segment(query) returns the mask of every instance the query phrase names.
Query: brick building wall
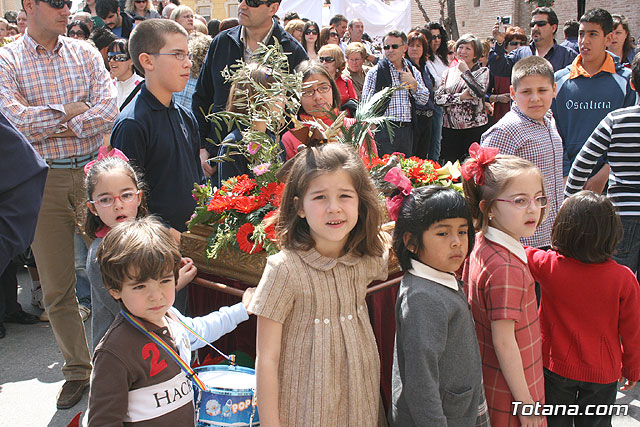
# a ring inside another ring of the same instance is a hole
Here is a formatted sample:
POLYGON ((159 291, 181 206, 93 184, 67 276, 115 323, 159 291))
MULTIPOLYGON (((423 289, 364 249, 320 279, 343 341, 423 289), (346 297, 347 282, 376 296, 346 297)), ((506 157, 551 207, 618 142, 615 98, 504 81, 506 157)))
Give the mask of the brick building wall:
MULTIPOLYGON (((491 35, 491 31, 497 16, 512 16, 512 24, 524 28, 526 33, 529 34, 530 13, 534 7, 521 0, 456 0, 456 14, 459 34, 472 33, 483 38, 491 35)), ((607 9, 611 13, 619 13, 625 15, 629 21, 632 36, 640 40, 640 10, 637 0, 586 0, 586 10, 598 7, 607 9)), ((562 27, 563 22, 570 19, 577 19, 577 0, 556 0, 553 8, 556 12, 560 22, 557 39, 559 41, 563 40, 562 27)), ((420 0, 429 18, 434 21, 439 21, 440 11, 438 0, 420 0)), ((412 26, 422 25, 425 23, 422 13, 412 0, 412 26)))

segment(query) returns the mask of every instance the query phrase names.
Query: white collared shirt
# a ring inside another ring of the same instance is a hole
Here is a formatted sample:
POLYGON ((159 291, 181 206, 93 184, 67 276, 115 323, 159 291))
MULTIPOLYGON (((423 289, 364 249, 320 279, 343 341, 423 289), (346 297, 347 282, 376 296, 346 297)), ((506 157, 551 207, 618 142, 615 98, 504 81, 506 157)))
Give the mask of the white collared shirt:
POLYGON ((457 280, 453 274, 437 270, 421 262, 411 258, 411 268, 408 272, 414 275, 437 283, 456 291, 459 291, 459 285, 457 280))
POLYGON ((483 233, 485 238, 504 247, 520 259, 523 263, 527 264, 527 258, 525 250, 521 243, 512 237, 502 231, 497 229, 493 227, 488 227, 486 232, 483 233))

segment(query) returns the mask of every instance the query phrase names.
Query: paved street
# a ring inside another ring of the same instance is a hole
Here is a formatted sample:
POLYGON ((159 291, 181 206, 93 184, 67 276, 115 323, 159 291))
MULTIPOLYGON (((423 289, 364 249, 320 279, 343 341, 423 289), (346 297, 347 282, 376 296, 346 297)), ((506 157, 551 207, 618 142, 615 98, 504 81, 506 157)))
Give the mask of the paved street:
MULTIPOLYGON (((63 378, 60 370, 63 360, 48 323, 41 323, 34 325, 25 325, 5 324, 8 336, 0 341, 0 406, 0 427, 17 426, 38 427, 43 426, 66 427, 78 412, 85 412, 87 404, 87 392, 79 404, 68 410, 57 410, 55 405, 56 395, 63 382, 63 378)), ((613 426, 618 427, 640 426, 640 387, 627 393, 618 393, 618 403, 630 405, 629 416, 614 418, 613 426)), ((30 305, 30 283, 25 270, 19 273, 19 301, 25 310, 38 315, 39 311, 30 305)), ((88 329, 90 325, 89 321, 84 325, 88 329)))

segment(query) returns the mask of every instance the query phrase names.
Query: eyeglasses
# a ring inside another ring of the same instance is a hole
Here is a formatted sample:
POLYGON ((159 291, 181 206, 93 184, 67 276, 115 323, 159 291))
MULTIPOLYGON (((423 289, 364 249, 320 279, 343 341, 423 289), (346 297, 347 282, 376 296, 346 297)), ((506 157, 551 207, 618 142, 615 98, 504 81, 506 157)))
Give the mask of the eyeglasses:
POLYGON ((330 56, 325 56, 327 57, 319 57, 319 61, 322 63, 332 63, 336 61, 335 58, 334 58, 330 56))
POLYGON ((317 35, 318 33, 318 31, 314 29, 309 29, 304 32, 305 35, 312 35, 310 34, 317 35))
POLYGON ((179 61, 184 61, 185 58, 187 58, 191 61, 193 60, 193 56, 191 53, 177 52, 173 52, 171 53, 150 53, 150 55, 158 56, 169 55, 173 56, 179 61))
POLYGON ((509 44, 511 46, 526 46, 527 44, 526 42, 522 41, 510 41, 509 44))
POLYGON ((108 55, 108 60, 110 61, 121 62, 125 62, 130 59, 129 55, 127 53, 115 52, 109 52, 108 55))
POLYGON ((330 37, 339 37, 338 33, 336 32, 331 32, 329 33, 330 37))
POLYGON ((330 84, 321 84, 314 89, 312 88, 307 88, 302 90, 302 97, 313 97, 316 91, 320 94, 325 94, 331 91, 332 89, 330 84))
POLYGON ((532 28, 537 25, 538 27, 542 27, 546 26, 549 22, 544 20, 540 20, 538 21, 531 21, 530 24, 530 28, 532 28))
POLYGON ((400 44, 383 45, 383 49, 386 50, 392 49, 395 50, 404 45, 404 43, 400 44))
POLYGON ((63 9, 65 5, 70 9, 71 9, 72 5, 72 1, 70 0, 39 0, 41 1, 48 4, 53 8, 58 9, 63 9))
POLYGON ((259 7, 259 6, 264 4, 269 5, 273 3, 274 2, 270 0, 238 0, 238 4, 242 3, 242 1, 244 1, 247 6, 254 8, 259 7))
POLYGON ((80 30, 77 31, 71 30, 67 32, 68 37, 77 37, 84 38, 86 37, 84 31, 80 30))
POLYGON ((99 205, 100 207, 107 208, 113 205, 118 198, 122 203, 127 204, 134 202, 141 190, 136 191, 126 191, 119 195, 121 196, 115 196, 105 195, 101 197, 95 201, 90 201, 90 203, 99 205))
POLYGON ((437 35, 433 35, 431 36, 433 40, 434 39, 443 39, 443 36, 439 34, 437 35))
POLYGON ((508 202, 512 204, 516 207, 520 209, 527 209, 531 205, 532 201, 537 208, 543 208, 547 206, 547 196, 539 196, 532 199, 526 196, 519 196, 512 199, 494 199, 497 201, 508 202))

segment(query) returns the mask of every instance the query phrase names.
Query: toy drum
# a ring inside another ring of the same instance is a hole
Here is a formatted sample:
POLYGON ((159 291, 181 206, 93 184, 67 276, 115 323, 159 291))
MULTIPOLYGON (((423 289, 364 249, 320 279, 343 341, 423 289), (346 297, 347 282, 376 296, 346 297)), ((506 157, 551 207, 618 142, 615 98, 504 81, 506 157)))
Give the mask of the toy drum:
POLYGON ((259 426, 259 417, 255 397, 256 379, 254 370, 247 367, 219 365, 203 366, 194 369, 197 375, 207 388, 203 393, 194 385, 194 391, 196 418, 197 427, 215 426, 252 427, 259 426))

